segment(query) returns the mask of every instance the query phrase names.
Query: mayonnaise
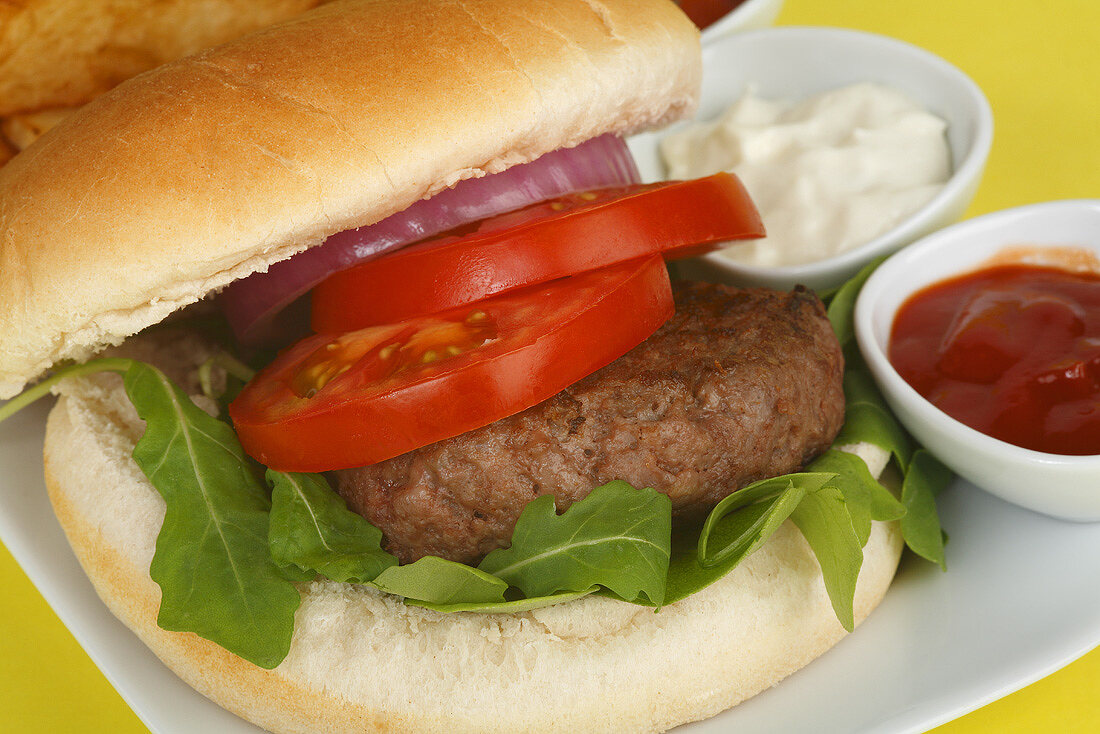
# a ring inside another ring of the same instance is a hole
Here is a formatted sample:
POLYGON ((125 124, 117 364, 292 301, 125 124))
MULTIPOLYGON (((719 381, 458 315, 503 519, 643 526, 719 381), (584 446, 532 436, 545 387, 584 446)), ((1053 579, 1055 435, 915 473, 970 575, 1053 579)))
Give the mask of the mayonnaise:
POLYGON ((729 169, 741 178, 760 211, 768 233, 767 238, 730 246, 720 254, 739 263, 761 266, 795 265, 821 260, 864 243, 885 232, 932 199, 950 176, 950 153, 945 136, 946 123, 895 90, 881 85, 861 83, 821 94, 796 103, 762 100, 751 90, 714 122, 697 124, 665 138, 660 147, 671 179, 696 178, 729 169))

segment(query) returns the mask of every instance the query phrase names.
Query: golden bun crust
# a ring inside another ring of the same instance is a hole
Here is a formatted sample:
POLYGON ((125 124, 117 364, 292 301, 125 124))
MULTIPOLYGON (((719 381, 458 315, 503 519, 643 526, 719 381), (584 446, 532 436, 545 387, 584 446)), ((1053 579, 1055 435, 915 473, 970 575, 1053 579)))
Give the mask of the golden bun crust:
POLYGON ((465 178, 485 175, 608 132, 626 133, 679 118, 694 107, 701 71, 697 30, 668 0, 546 0, 534 4, 493 0, 348 0, 327 4, 285 23, 133 78, 82 108, 0 169, 0 397, 11 396, 57 360, 86 358, 231 282, 320 242, 335 232, 373 223, 465 178))
MULTIPOLYGON (((79 559, 106 605, 187 683, 231 711, 275 732, 419 731, 424 732, 620 731, 655 732, 713 715, 770 686, 811 661, 843 637, 824 588, 818 564, 800 534, 788 523, 761 549, 720 582, 659 612, 597 596, 517 615, 442 614, 403 605, 397 599, 365 587, 319 581, 305 587, 290 656, 274 670, 264 671, 193 635, 161 631, 155 623, 160 591, 147 574, 165 504, 129 457, 142 429, 114 374, 65 382, 61 399, 49 417, 45 454, 47 483, 57 515, 79 559)), ((897 526, 876 523, 867 547, 856 598, 856 620, 861 621, 880 601, 895 571, 902 544, 897 526)))
POLYGON ((128 78, 159 65, 291 17, 320 4, 321 0, 161 0, 152 3, 147 0, 6 0, 0 4, 0 116, 49 108, 83 104, 128 78))

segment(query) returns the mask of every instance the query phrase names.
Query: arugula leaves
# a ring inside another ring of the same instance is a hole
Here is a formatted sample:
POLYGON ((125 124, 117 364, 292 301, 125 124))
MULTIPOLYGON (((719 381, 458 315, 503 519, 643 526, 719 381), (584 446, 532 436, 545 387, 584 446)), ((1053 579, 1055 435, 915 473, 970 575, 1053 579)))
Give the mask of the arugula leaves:
MULTIPOLYGON (((854 455, 831 449, 806 467, 809 471, 761 481, 727 496, 709 515, 699 535, 697 565, 703 569, 720 568, 720 573, 703 575, 696 573, 696 584, 703 580, 709 584, 729 571, 768 540, 788 516, 803 534, 819 562, 834 610, 842 624, 850 631, 854 626, 854 593, 863 558, 862 549, 870 535, 872 520, 895 520, 905 515, 906 507, 871 476, 863 460, 854 455), (721 528, 721 551, 709 552, 716 528, 721 528)), ((681 561, 676 570, 685 573, 691 566, 681 561)), ((682 583, 678 588, 678 599, 685 589, 682 583)))
POLYGON ((344 500, 334 492, 323 476, 317 474, 285 473, 268 469, 266 478, 272 486, 269 538, 270 554, 275 563, 284 568, 295 568, 307 573, 310 580, 316 573, 341 582, 364 583, 374 579, 387 568, 397 565, 397 559, 381 549, 382 532, 361 516, 347 509, 344 500))
POLYGON ((428 556, 406 565, 389 567, 373 580, 373 585, 383 591, 438 608, 454 604, 479 605, 498 605, 506 602, 505 594, 509 587, 507 582, 489 573, 467 565, 432 556, 428 556))
POLYGON ((706 519, 699 535, 697 550, 698 563, 705 569, 728 564, 732 560, 738 562, 761 546, 796 509, 809 492, 818 490, 828 477, 798 474, 759 481, 727 496, 712 511, 706 519), (708 552, 712 536, 722 536, 721 549, 712 555, 708 552))
POLYGON ((828 303, 827 315, 841 345, 845 347, 854 341, 855 334, 854 323, 854 307, 860 291, 873 272, 887 257, 883 256, 872 261, 865 266, 854 276, 833 293, 821 296, 828 303))
POLYGON ((907 511, 901 519, 902 534, 909 548, 922 557, 937 564, 946 572, 946 563, 944 553, 944 536, 936 514, 935 497, 951 481, 952 473, 928 451, 921 449, 915 453, 909 472, 905 476, 902 488, 902 501, 907 511))
POLYGON ((132 453, 136 462, 166 501, 166 512, 149 573, 163 592, 157 624, 167 630, 193 632, 264 668, 275 668, 289 650, 300 594, 292 582, 301 578, 283 571, 272 560, 268 549, 269 501, 266 490, 229 426, 203 412, 159 370, 133 361, 124 374, 124 388, 147 428, 132 453))
POLYGON ((869 443, 892 453, 903 473, 902 497, 903 513, 880 492, 875 492, 872 498, 883 519, 900 519, 902 535, 908 547, 922 557, 939 565, 945 571, 944 538, 934 500, 935 495, 951 481, 952 473, 925 450, 917 447, 893 416, 856 349, 852 314, 859 291, 882 259, 869 264, 836 292, 828 306, 828 315, 845 353, 848 364, 844 379, 846 402, 846 421, 833 445, 869 443))
POLYGON ((806 467, 811 472, 829 472, 835 474, 830 483, 840 490, 848 507, 854 529, 862 547, 869 538, 872 521, 896 521, 906 514, 906 507, 885 487, 872 476, 863 460, 853 454, 831 448, 806 467))
POLYGON ((625 482, 615 481, 594 489, 586 498, 573 504, 561 515, 556 515, 554 497, 545 494, 528 504, 517 522, 510 547, 493 551, 484 558, 478 568, 502 579, 531 597, 566 591, 579 592, 599 584, 628 602, 643 596, 658 606, 663 602, 670 554, 671 532, 671 503, 668 496, 651 489, 637 490, 625 482))
POLYGON ((572 601, 598 591, 600 587, 592 587, 578 592, 560 592, 545 596, 538 597, 522 598, 501 602, 467 602, 457 601, 450 603, 439 603, 427 602, 412 598, 405 598, 404 602, 409 605, 422 607, 443 613, 468 612, 491 614, 514 614, 572 601))
POLYGON ((869 443, 892 453, 902 470, 906 472, 914 449, 910 438, 893 416, 877 389, 869 373, 856 369, 849 369, 844 382, 846 401, 845 423, 834 441, 834 445, 869 443))
POLYGON ((805 537, 821 566, 825 586, 838 619, 848 632, 854 630, 854 599, 856 584, 863 559, 862 546, 854 529, 844 495, 835 486, 824 486, 820 490, 808 494, 803 502, 799 504, 792 515, 792 520, 805 537))
POLYGON ((698 535, 696 552, 693 556, 687 547, 690 534, 677 533, 674 539, 666 604, 684 598, 721 578, 767 541, 785 519, 790 518, 803 534, 818 560, 835 613, 846 629, 853 629, 855 588, 863 558, 862 549, 870 535, 872 521, 896 520, 906 514, 906 507, 871 475, 862 459, 855 455, 832 449, 807 466, 806 472, 764 480, 729 495, 711 512, 698 535))

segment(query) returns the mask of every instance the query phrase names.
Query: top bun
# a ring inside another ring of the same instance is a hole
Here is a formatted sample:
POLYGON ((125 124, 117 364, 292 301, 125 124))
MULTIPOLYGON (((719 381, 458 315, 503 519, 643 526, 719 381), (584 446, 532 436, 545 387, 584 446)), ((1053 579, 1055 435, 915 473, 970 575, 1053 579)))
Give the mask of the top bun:
POLYGON ((522 4, 506 0, 419 0, 347 0, 322 6, 292 21, 148 72, 92 102, 0 169, 0 398, 11 396, 60 359, 85 359, 219 288, 323 241, 336 232, 373 223, 462 180, 499 171, 607 132, 626 133, 666 123, 693 111, 701 73, 697 30, 669 0, 550 0, 522 4))

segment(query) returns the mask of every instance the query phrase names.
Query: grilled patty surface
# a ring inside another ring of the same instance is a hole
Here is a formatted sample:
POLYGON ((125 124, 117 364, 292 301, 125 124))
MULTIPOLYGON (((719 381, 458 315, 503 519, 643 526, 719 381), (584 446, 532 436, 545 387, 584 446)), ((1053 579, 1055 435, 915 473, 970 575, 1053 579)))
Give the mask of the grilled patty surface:
POLYGON ((790 293, 683 282, 676 287, 676 314, 646 341, 611 364, 534 407, 484 427, 374 465, 337 472, 338 490, 351 506, 383 531, 388 549, 406 563, 429 554, 468 563, 510 543, 512 530, 524 506, 539 495, 553 494, 559 512, 607 481, 624 480, 637 487, 652 487, 670 496, 675 516, 700 515, 730 493, 756 480, 795 471, 830 445, 843 423, 842 353, 817 295, 799 287, 790 293))

